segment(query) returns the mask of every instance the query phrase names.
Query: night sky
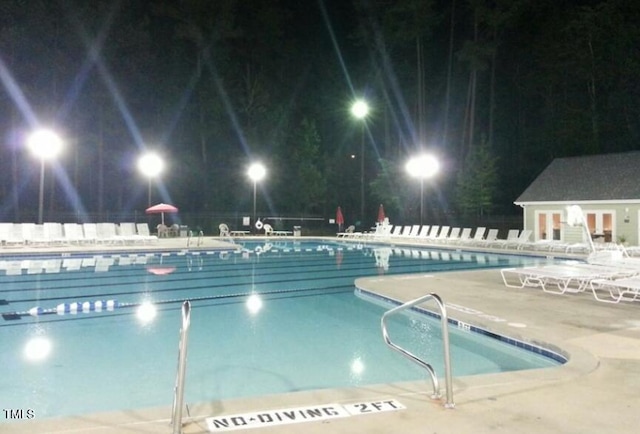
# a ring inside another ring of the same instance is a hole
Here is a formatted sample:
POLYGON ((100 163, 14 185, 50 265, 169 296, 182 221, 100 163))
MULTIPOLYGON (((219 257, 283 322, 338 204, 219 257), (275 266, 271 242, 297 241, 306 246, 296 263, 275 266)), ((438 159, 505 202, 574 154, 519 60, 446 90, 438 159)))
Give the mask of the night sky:
POLYGON ((420 182, 407 176, 404 166, 409 157, 426 150, 439 158, 442 170, 425 184, 427 216, 432 223, 458 223, 472 218, 519 213, 512 202, 555 157, 638 150, 640 130, 640 2, 629 0, 587 1, 529 0, 301 0, 154 0, 31 1, 3 0, 0 5, 0 138, 0 221, 35 221, 41 164, 24 146, 30 132, 42 126, 56 130, 64 142, 63 154, 45 165, 45 221, 98 221, 147 208, 148 180, 138 172, 137 159, 146 150, 158 151, 168 166, 152 184, 152 201, 179 205, 183 219, 236 213, 247 214, 252 208, 252 184, 245 173, 250 162, 260 160, 268 167, 267 178, 259 184, 258 205, 261 214, 331 217, 339 204, 348 222, 360 220, 363 205, 365 225, 374 221, 378 204, 383 202, 394 224, 417 222, 420 182), (355 99, 364 97, 371 108, 363 122, 349 114, 355 99))

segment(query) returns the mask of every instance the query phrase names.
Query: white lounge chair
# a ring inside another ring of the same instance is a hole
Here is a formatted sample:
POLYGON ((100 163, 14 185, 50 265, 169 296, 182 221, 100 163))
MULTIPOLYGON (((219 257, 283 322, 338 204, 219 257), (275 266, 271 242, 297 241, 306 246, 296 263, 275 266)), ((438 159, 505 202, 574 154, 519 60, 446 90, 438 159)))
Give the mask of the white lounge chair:
POLYGON ((132 222, 122 222, 118 225, 115 225, 117 237, 126 243, 144 243, 148 241, 141 236, 137 234, 136 225, 132 222))
POLYGON ((486 231, 486 227, 477 227, 473 237, 469 241, 468 239, 468 243, 480 242, 484 240, 484 238, 486 231))
POLYGON ((405 225, 402 229, 402 231, 399 235, 399 237, 402 237, 407 238, 411 232, 411 230, 412 226, 405 225))
POLYGON ((0 243, 3 244, 8 240, 13 227, 13 223, 7 222, 0 222, 0 243))
POLYGON ((528 245, 534 250, 541 251, 555 252, 574 253, 588 253, 591 249, 589 244, 585 243, 569 243, 558 240, 539 240, 528 245))
POLYGON ((395 225, 397 226, 394 226, 390 235, 392 237, 396 237, 400 236, 402 229, 403 229, 402 226, 401 226, 395 225))
POLYGON ((26 243, 23 233, 22 229, 22 225, 19 223, 7 223, 5 229, 3 229, 7 232, 3 235, 2 240, 5 246, 24 246, 26 243))
POLYGON ((412 225, 409 235, 410 238, 414 238, 418 237, 421 227, 420 225, 412 225))
POLYGON ((428 236, 430 229, 430 225, 422 225, 418 234, 418 238, 425 238, 428 236))
POLYGON ((440 228, 440 226, 438 225, 435 225, 431 226, 430 230, 427 236, 427 239, 431 240, 435 240, 437 237, 438 232, 440 228))
POLYGON ((637 274, 637 271, 621 268, 588 264, 576 263, 574 264, 564 264, 533 267, 513 268, 501 269, 501 276, 506 287, 520 288, 529 287, 540 288, 545 292, 556 294, 572 293, 584 291, 593 279, 610 279, 626 277, 637 274))
POLYGON ((504 245, 510 242, 512 242, 518 239, 520 231, 517 229, 510 229, 508 232, 507 237, 504 239, 497 239, 492 242, 490 242, 489 247, 504 247, 504 245))
POLYGON ((461 244, 468 243, 471 238, 472 228, 463 228, 458 239, 457 241, 456 239, 456 244, 461 244))
POLYGON ((460 237, 461 228, 459 227, 453 227, 450 232, 448 236, 444 240, 443 238, 443 242, 448 243, 454 243, 458 241, 460 237))
POLYGON ((474 236, 474 238, 471 242, 472 245, 477 246, 489 247, 491 244, 497 240, 498 233, 499 233, 498 229, 490 229, 486 234, 484 238, 480 240, 476 240, 474 236))
POLYGON ((49 242, 45 235, 44 226, 41 224, 23 224, 22 226, 23 234, 27 244, 36 245, 48 245, 49 242))
POLYGON ((521 250, 525 248, 528 248, 531 244, 530 238, 533 232, 532 230, 526 229, 521 231, 517 239, 511 242, 505 243, 504 248, 514 248, 518 250, 521 250))
POLYGON ((393 226, 387 223, 377 223, 375 227, 375 231, 364 234, 363 235, 369 238, 376 239, 381 239, 389 237, 391 233, 393 226))
POLYGON ((78 223, 64 223, 63 226, 64 239, 66 243, 71 244, 79 244, 88 241, 93 242, 93 240, 85 240, 82 228, 78 223))
POLYGON ((344 232, 340 232, 335 235, 340 238, 345 238, 353 235, 355 230, 355 226, 353 225, 351 225, 347 227, 344 232))
POLYGON ((607 303, 618 303, 621 301, 636 301, 640 296, 640 276, 632 276, 630 277, 612 280, 610 279, 595 279, 590 282, 590 287, 596 300, 607 303), (606 298, 598 294, 603 292, 609 296, 606 298))
POLYGON ((230 235, 230 231, 228 225, 224 223, 220 223, 222 224, 219 224, 219 236, 222 237, 229 237, 230 235))
POLYGON ((106 243, 120 243, 124 244, 126 239, 125 237, 118 236, 116 227, 114 223, 102 222, 104 223, 97 223, 97 231, 98 239, 106 243))
POLYGON ((439 242, 443 242, 448 237, 450 229, 450 226, 442 226, 439 233, 434 239, 434 241, 439 242))
POLYGON ((384 223, 376 226, 376 234, 375 232, 374 237, 379 238, 388 238, 391 234, 394 227, 394 226, 388 223, 384 223))
POLYGON ((27 244, 36 242, 36 239, 40 239, 44 236, 42 227, 40 224, 40 228, 37 228, 35 223, 24 223, 15 225, 17 230, 21 231, 21 237, 23 241, 23 244, 27 244))
POLYGON ((145 239, 149 242, 158 242, 158 237, 150 233, 149 227, 147 223, 137 223, 136 226, 137 234, 145 239))
POLYGON ((88 240, 92 240, 93 243, 105 243, 105 240, 101 239, 99 239, 97 229, 97 224, 95 223, 83 223, 82 226, 83 231, 85 239, 88 240))
POLYGON ((43 225, 44 232, 44 236, 47 243, 51 245, 57 245, 64 244, 66 241, 64 237, 63 228, 61 223, 53 222, 45 222, 43 225))

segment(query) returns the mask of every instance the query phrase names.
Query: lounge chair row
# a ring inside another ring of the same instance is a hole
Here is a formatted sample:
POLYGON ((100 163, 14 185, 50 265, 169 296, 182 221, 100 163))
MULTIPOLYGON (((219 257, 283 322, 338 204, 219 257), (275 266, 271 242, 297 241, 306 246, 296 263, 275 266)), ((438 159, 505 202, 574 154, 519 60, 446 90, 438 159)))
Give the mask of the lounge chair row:
POLYGON ((338 237, 345 238, 366 239, 390 241, 398 241, 403 240, 430 243, 437 243, 463 245, 475 247, 496 248, 509 248, 518 249, 530 243, 531 230, 510 230, 506 239, 498 239, 498 229, 488 229, 484 227, 479 227, 475 229, 445 226, 433 225, 422 225, 403 226, 379 225, 375 231, 366 233, 356 232, 352 226, 344 232, 336 234, 338 237))
POLYGON ((561 264, 516 268, 507 268, 500 270, 504 285, 513 288, 541 288, 545 293, 560 294, 581 293, 590 290, 596 300, 608 303, 618 303, 622 301, 634 301, 640 297, 640 261, 636 258, 620 258, 616 260, 599 262, 595 256, 597 262, 586 263, 572 262, 561 264))
POLYGON ((4 246, 10 247, 15 246, 32 246, 36 245, 43 246, 94 244, 122 244, 149 243, 157 241, 157 236, 150 234, 149 228, 146 223, 87 223, 82 224, 74 223, 57 223, 52 222, 43 224, 25 223, 0 223, 0 243, 4 246))
MULTIPOLYGON (((405 226, 379 225, 374 232, 356 232, 354 226, 350 226, 343 232, 336 234, 340 238, 349 238, 388 241, 401 240, 418 242, 463 245, 471 247, 494 248, 570 253, 589 253, 592 247, 587 243, 571 243, 554 240, 550 241, 531 241, 532 231, 527 229, 521 231, 516 229, 509 230, 506 238, 498 239, 498 229, 488 229, 482 226, 475 229, 433 225, 419 225, 405 226)), ((612 246, 595 246, 600 249, 610 249, 612 246)))

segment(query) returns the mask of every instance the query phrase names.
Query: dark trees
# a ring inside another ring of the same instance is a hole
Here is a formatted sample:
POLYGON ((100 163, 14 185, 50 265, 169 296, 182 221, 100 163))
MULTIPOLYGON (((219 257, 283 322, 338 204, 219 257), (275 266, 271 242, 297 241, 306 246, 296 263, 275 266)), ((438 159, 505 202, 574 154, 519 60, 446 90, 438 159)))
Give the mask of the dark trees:
POLYGON ((0 6, 0 132, 0 213, 7 220, 27 219, 36 207, 37 165, 23 147, 25 133, 39 124, 57 125, 68 144, 57 172, 47 171, 47 201, 54 211, 103 214, 113 210, 141 210, 146 202, 146 182, 137 172, 134 161, 144 148, 160 149, 170 165, 154 195, 159 200, 174 201, 187 211, 245 211, 250 208, 251 186, 245 172, 250 161, 260 159, 271 168, 261 207, 275 213, 331 214, 339 204, 348 214, 360 200, 357 154, 361 129, 349 116, 348 107, 354 96, 366 96, 373 110, 366 122, 366 213, 373 221, 378 203, 383 202, 392 220, 408 218, 416 187, 402 172, 407 157, 421 149, 431 149, 448 162, 430 190, 440 198, 432 206, 460 205, 458 212, 471 210, 458 180, 474 178, 474 168, 467 164, 485 151, 492 157, 499 186, 481 206, 482 212, 511 212, 510 204, 553 157, 637 149, 640 137, 640 29, 640 3, 628 0, 561 2, 549 0, 410 0, 325 0, 320 3, 289 0, 189 0, 73 1, 30 1, 28 11, 20 0, 5 0, 0 6))

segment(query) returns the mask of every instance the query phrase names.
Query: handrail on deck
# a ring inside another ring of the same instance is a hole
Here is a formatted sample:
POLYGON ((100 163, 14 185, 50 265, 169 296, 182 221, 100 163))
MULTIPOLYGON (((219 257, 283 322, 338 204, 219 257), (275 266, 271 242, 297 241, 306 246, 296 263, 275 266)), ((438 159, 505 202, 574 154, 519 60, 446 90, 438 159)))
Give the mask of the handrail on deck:
POLYGON ((384 340, 387 345, 413 362, 426 369, 430 376, 432 381, 434 391, 432 395, 432 399, 440 399, 440 395, 438 379, 431 365, 415 355, 401 347, 393 343, 390 339, 387 329, 386 322, 388 317, 405 310, 432 299, 436 301, 440 311, 444 355, 446 394, 445 408, 454 408, 452 384, 452 374, 450 356, 448 324, 448 320, 445 306, 440 297, 436 293, 431 293, 398 306, 384 313, 381 320, 381 326, 384 340))
POLYGON ((182 414, 184 399, 184 388, 186 369, 188 338, 188 334, 190 323, 191 305, 189 300, 183 302, 182 307, 182 324, 180 332, 179 354, 178 361, 178 366, 174 390, 174 398, 173 402, 171 423, 173 427, 173 434, 182 434, 182 414))
MULTIPOLYGON (((199 247, 201 244, 203 239, 203 235, 204 235, 202 230, 201 229, 198 233, 197 246, 199 247)), ((187 241, 187 248, 189 248, 191 243, 191 239, 193 236, 192 231, 190 231, 188 232, 187 241)))

